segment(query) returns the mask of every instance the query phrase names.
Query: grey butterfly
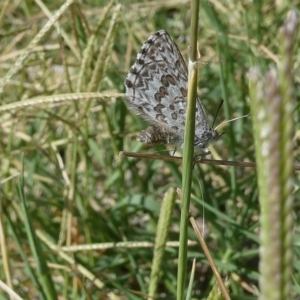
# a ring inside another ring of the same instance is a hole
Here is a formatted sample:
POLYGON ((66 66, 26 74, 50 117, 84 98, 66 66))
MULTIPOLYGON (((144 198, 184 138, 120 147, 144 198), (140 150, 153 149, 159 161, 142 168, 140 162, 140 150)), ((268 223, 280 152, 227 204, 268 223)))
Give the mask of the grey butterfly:
MULTIPOLYGON (((153 124, 146 129, 142 131, 138 139, 139 142, 150 144, 174 144, 172 145, 183 147, 184 143, 184 133, 186 114, 187 101, 188 71, 177 45, 165 30, 160 30, 148 38, 148 39, 143 45, 139 53, 135 62, 127 75, 125 80, 127 107, 133 112, 140 115, 146 120, 153 124)), ((208 118, 204 108, 197 96, 196 105, 195 135, 194 144, 195 150, 200 150, 202 156, 211 153, 207 148, 208 144, 218 139, 222 134, 209 126, 208 118)))

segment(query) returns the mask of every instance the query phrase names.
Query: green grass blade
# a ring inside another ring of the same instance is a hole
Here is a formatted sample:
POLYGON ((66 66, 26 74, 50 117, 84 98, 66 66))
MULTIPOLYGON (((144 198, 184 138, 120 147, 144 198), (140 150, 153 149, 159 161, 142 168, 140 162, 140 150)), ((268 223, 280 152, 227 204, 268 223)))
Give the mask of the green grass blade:
POLYGON ((190 202, 193 168, 194 143, 195 127, 195 115, 197 91, 197 74, 198 70, 197 59, 197 49, 198 27, 199 9, 200 1, 196 0, 193 0, 191 8, 192 12, 191 27, 191 45, 189 61, 189 71, 188 94, 185 128, 184 141, 183 160, 182 183, 182 201, 180 225, 180 243, 178 259, 177 290, 177 299, 183 299, 185 287, 187 258, 187 239, 188 217, 190 202))
POLYGON ((45 256, 44 255, 40 242, 36 235, 28 213, 24 191, 24 179, 23 174, 21 174, 18 189, 19 198, 20 198, 23 215, 25 228, 33 256, 34 260, 36 264, 37 277, 42 288, 43 292, 45 295, 46 299, 58 299, 54 288, 54 284, 52 280, 45 256))

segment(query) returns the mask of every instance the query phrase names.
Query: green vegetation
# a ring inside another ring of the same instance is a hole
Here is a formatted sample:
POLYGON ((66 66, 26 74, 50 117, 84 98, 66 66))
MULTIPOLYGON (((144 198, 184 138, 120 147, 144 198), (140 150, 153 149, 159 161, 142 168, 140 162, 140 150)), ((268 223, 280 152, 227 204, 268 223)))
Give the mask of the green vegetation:
MULTIPOLYGON (((191 13, 189 1, 160 1, 144 2, 122 1, 122 6, 115 1, 90 1, 74 5, 72 1, 16 2, 5 0, 0 8, 0 100, 0 160, 0 243, 1 247, 0 288, 0 299, 8 299, 4 284, 22 298, 55 299, 146 299, 148 292, 156 291, 157 299, 176 299, 176 291, 180 213, 180 197, 176 195, 178 201, 173 205, 174 190, 182 187, 182 163, 178 162, 123 157, 119 157, 119 151, 172 155, 174 148, 170 146, 147 146, 135 141, 139 131, 146 128, 147 123, 127 110, 124 100, 124 79, 146 39, 157 30, 164 29, 173 37, 187 62, 191 13), (153 255, 153 251, 164 247, 165 241, 158 239, 167 235, 167 244, 163 259, 161 253, 153 255), (163 199, 171 202, 166 204, 158 223, 163 199), (153 256, 163 264, 159 267, 153 260, 153 256)), ((250 113, 249 70, 256 65, 262 75, 271 67, 278 68, 285 59, 279 30, 286 20, 288 11, 299 7, 298 1, 227 1, 201 1, 198 37, 201 60, 198 78, 198 93, 212 123, 221 99, 224 103, 215 124, 250 113)), ((193 171, 190 215, 194 217, 204 236, 208 248, 233 299, 257 299, 259 279, 259 225, 260 211, 256 169, 200 164, 196 164, 193 171)), ((257 145, 254 141, 252 122, 254 118, 245 118, 229 123, 222 138, 210 147, 212 159, 217 159, 254 162, 257 145)), ((186 286, 192 286, 192 299, 204 299, 216 293, 215 277, 198 242, 188 247, 186 286), (197 261, 191 282, 190 277, 194 257, 197 261)), ((294 51, 289 76, 281 69, 279 76, 286 89, 286 80, 294 72, 294 109, 293 152, 296 164, 299 159, 300 140, 299 69, 300 59, 299 34, 295 41, 294 51)), ((293 285, 287 293, 293 299, 300 295, 299 248, 299 173, 295 172, 293 188, 294 207, 288 218, 294 219, 293 237, 293 285)), ((193 228, 189 225, 188 234, 190 240, 197 241, 193 228)))

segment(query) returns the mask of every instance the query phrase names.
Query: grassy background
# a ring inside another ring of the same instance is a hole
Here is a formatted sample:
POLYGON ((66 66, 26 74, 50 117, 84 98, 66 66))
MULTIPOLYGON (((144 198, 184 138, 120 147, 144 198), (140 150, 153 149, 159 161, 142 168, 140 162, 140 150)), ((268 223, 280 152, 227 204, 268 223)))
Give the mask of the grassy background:
MULTIPOLYGON (((157 221, 164 193, 171 187, 181 188, 181 164, 177 163, 118 157, 119 150, 172 155, 173 148, 145 146, 134 140, 138 133, 148 125, 139 118, 129 113, 119 93, 124 93, 124 79, 138 52, 146 39, 158 29, 165 29, 173 37, 186 60, 190 17, 190 5, 188 1, 124 2, 118 13, 117 4, 104 1, 90 2, 71 6, 39 41, 3 89, 0 111, 1 199, 1 237, 2 253, 0 278, 7 283, 12 278, 11 288, 24 298, 44 296, 36 269, 39 265, 40 255, 34 257, 26 231, 21 199, 24 194, 30 221, 37 234, 44 260, 48 265, 47 275, 51 275, 56 293, 68 299, 142 299, 136 292, 147 293, 152 261, 152 248, 145 243, 154 241, 157 227, 157 221), (52 97, 48 103, 18 108, 17 102, 38 97, 46 102, 52 94, 61 100, 56 104, 52 97), (68 101, 66 94, 72 93, 75 99, 87 92, 110 93, 107 97, 88 98, 86 94, 77 101, 68 101), (65 256, 49 246, 74 246, 77 251, 64 250, 65 256), (104 248, 105 243, 126 242, 123 246, 104 248), (19 178, 23 172, 24 182, 18 192, 19 178), (129 249, 129 242, 145 242, 129 249), (87 47, 94 34, 95 39, 91 47, 87 47), (77 247, 83 244, 90 246, 84 249, 77 247), (94 250, 91 244, 98 244, 98 249, 94 250)), ((201 1, 199 46, 204 64, 200 65, 199 95, 212 121, 220 101, 224 98, 224 105, 216 123, 249 113, 247 72, 254 64, 264 70, 280 61, 277 34, 289 9, 299 6, 299 2, 295 0, 275 5, 275 1, 256 1, 249 3, 237 1, 201 1)), ((193 191, 191 212, 201 226, 204 218, 206 240, 220 272, 231 277, 231 299, 256 299, 255 293, 258 277, 258 255, 259 207, 255 170, 217 166, 197 165, 194 170, 193 191)), ((4 1, 0 14, 1 36, 0 77, 5 77, 48 19, 46 7, 52 14, 64 3, 48 1, 41 3, 4 1)), ((242 161, 255 161, 250 117, 229 124, 221 140, 211 147, 211 158, 242 161)), ((197 259, 194 287, 195 300, 205 298, 213 286, 214 278, 200 247, 189 247, 190 271, 193 257, 197 259)), ((176 291, 177 247, 167 247, 158 290, 159 299, 175 299, 176 291)), ((293 297, 300 295, 299 260, 299 203, 295 201, 295 264, 293 297)), ((299 159, 299 45, 297 41, 295 64, 295 95, 297 102, 295 113, 295 156, 299 159)), ((175 204, 168 240, 178 242, 180 209, 175 204)), ((296 173, 295 196, 299 198, 299 177, 296 173)), ((6 299, 6 294, 0 291, 0 299, 6 299)), ((196 239, 191 228, 190 239, 196 239)))

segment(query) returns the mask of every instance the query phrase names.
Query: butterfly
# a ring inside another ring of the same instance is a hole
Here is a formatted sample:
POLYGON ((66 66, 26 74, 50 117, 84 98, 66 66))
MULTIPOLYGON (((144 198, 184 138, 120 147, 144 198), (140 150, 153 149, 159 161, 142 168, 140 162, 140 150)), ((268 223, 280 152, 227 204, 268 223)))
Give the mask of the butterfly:
MULTIPOLYGON (((188 72, 186 65, 177 46, 168 33, 164 30, 159 30, 155 34, 151 35, 143 45, 137 56, 136 60, 127 75, 124 83, 126 88, 126 102, 128 109, 135 113, 140 115, 147 121, 151 123, 149 127, 141 132, 138 141, 148 144, 172 144, 176 146, 183 147, 184 143, 184 134, 187 104, 188 72)), ((211 152, 206 148, 211 142, 215 141, 223 134, 210 127, 207 115, 203 106, 198 96, 196 100, 195 133, 194 146, 195 150, 200 150, 201 155, 205 155, 211 152)))

